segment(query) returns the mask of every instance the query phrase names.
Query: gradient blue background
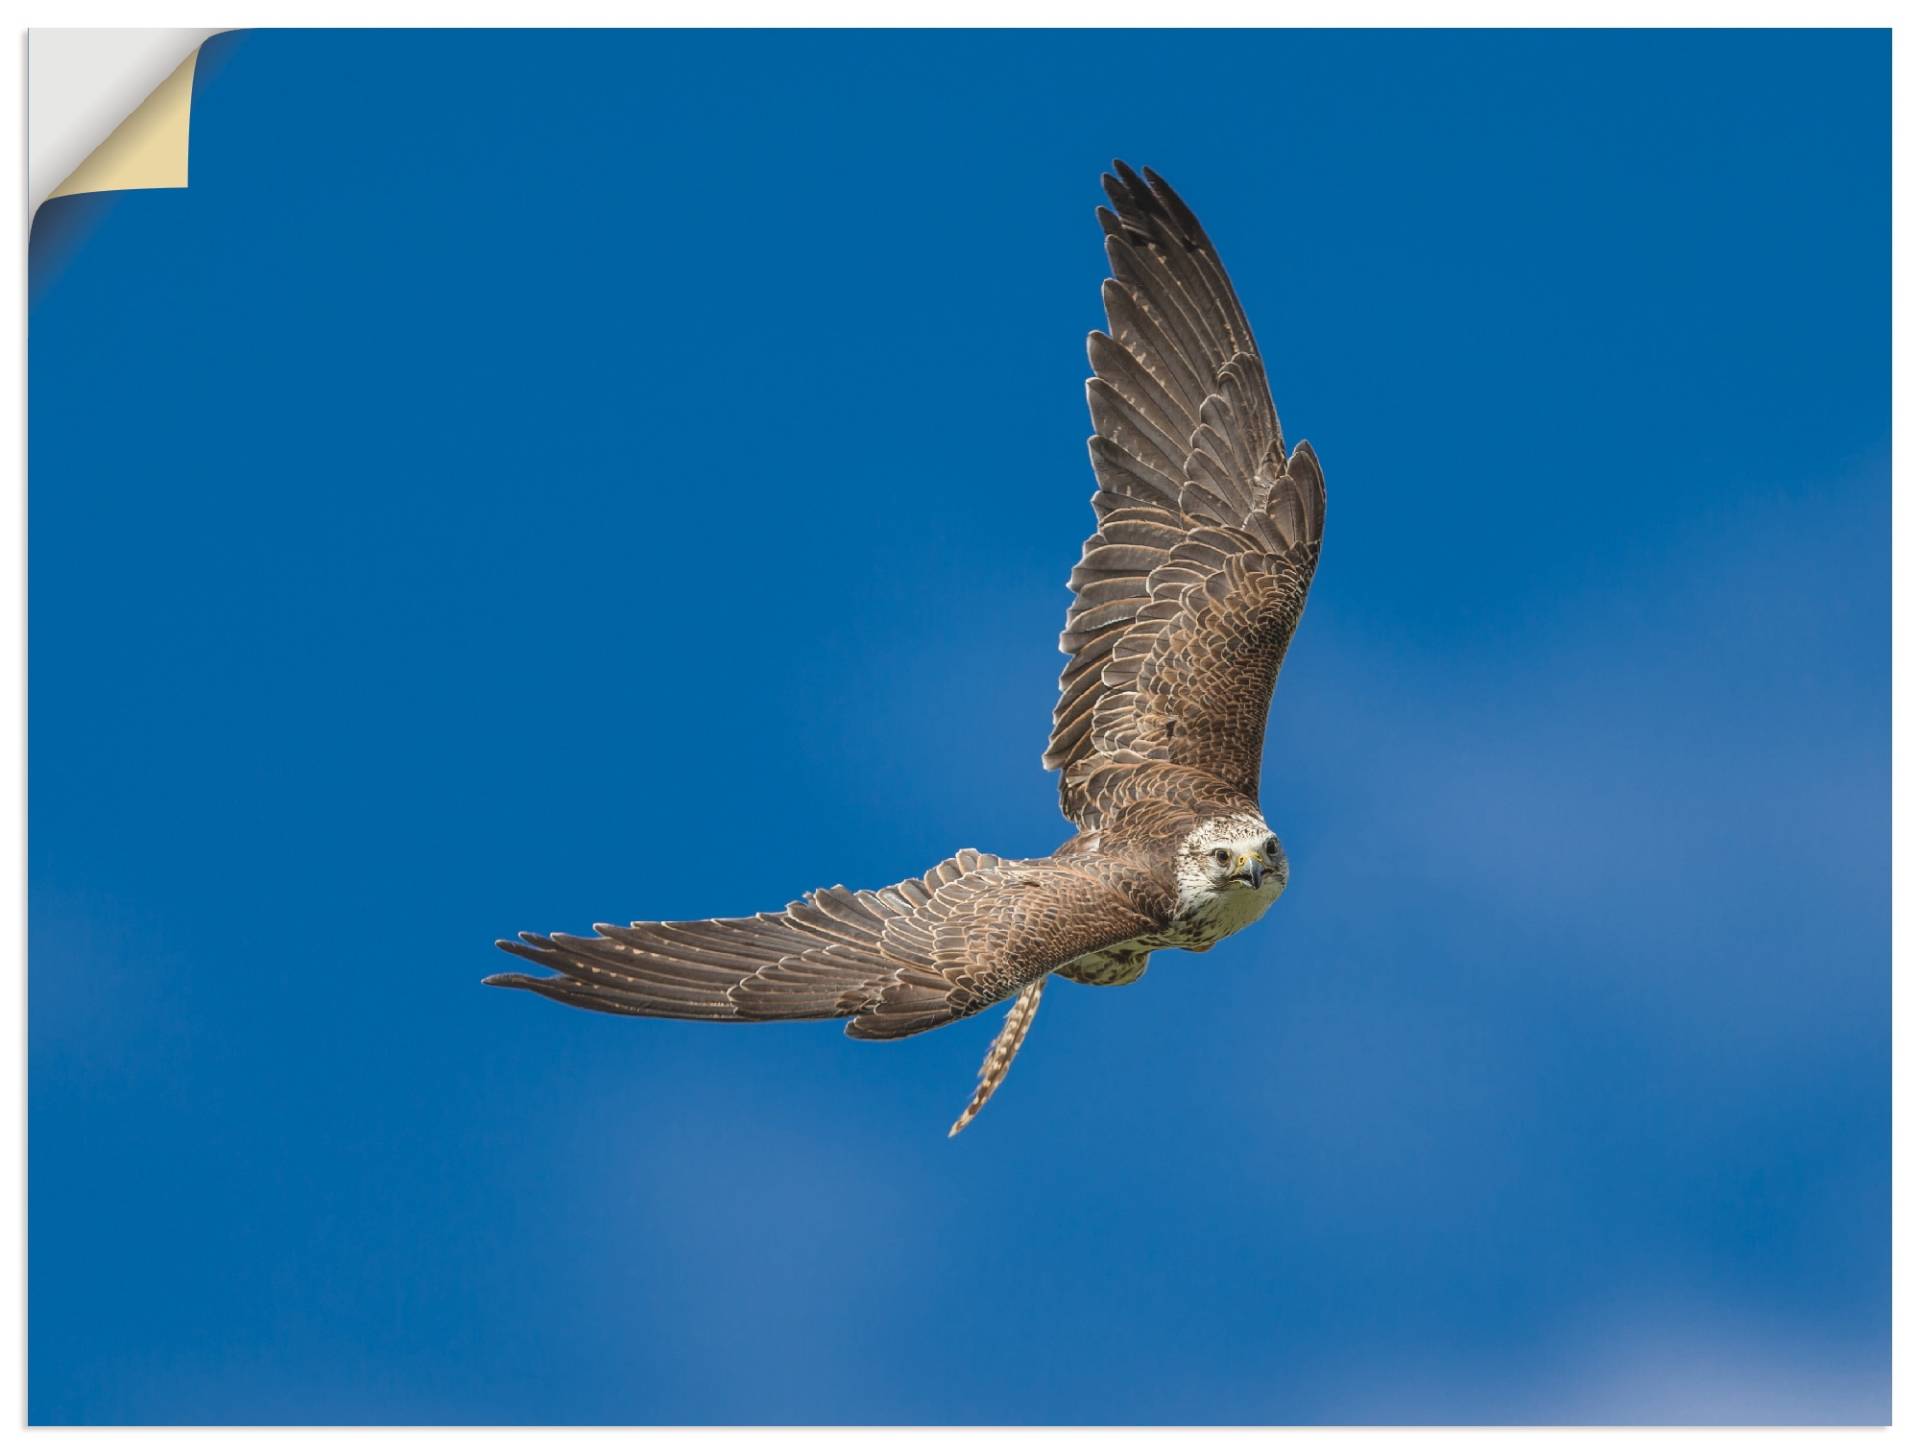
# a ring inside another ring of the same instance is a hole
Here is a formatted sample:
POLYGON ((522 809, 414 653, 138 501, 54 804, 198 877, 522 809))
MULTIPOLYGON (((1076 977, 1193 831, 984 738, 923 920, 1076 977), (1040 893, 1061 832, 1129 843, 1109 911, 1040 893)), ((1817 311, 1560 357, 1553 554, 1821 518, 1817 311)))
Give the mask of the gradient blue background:
POLYGON ((1889 39, 1862 34, 622 34, 250 32, 211 42, 197 84, 190 189, 58 200, 39 215, 31 347, 30 1416, 36 1421, 675 1422, 1872 1421, 1889 1416, 1889 39), (1288 434, 1314 440, 1331 480, 1329 544, 1271 721, 1265 801, 1296 866, 1281 910, 1208 958, 1168 955, 1126 993, 1059 987, 1003 1095, 958 1142, 943 1138, 998 1018, 879 1048, 819 1026, 705 1027, 606 1019, 479 987, 499 933, 770 908, 818 884, 891 882, 962 845, 1039 854, 1064 836, 1041 755, 1068 571, 1088 524, 1082 336, 1100 322, 1096 175, 1112 154, 1162 169, 1207 221, 1263 341, 1288 434))

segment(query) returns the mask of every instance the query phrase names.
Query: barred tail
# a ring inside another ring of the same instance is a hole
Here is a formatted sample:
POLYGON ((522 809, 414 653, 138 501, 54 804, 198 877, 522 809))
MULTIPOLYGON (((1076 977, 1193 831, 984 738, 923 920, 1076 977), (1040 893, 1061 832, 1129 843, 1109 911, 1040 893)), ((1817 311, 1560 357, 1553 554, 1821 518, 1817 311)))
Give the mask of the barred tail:
POLYGON ((1025 986, 1015 998, 1001 1030, 992 1043, 981 1067, 979 1084, 966 1108, 950 1128, 949 1137, 955 1136, 964 1129, 985 1105, 1005 1078, 1018 1051, 1033 1023, 1046 980, 1044 975, 1025 986))

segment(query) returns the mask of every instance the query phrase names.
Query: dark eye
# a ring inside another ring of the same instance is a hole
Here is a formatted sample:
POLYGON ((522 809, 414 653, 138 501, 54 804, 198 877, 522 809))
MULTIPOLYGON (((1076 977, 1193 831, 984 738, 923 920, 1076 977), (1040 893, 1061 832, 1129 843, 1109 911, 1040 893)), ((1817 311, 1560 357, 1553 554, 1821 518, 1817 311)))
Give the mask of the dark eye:
POLYGON ((1211 857, 1216 864, 1222 867, 1228 866, 1231 861, 1228 851, 1222 847, 1212 850, 1211 857))
POLYGON ((1269 858, 1277 858, 1280 848, 1277 837, 1269 837, 1264 846, 1264 853, 1269 858))

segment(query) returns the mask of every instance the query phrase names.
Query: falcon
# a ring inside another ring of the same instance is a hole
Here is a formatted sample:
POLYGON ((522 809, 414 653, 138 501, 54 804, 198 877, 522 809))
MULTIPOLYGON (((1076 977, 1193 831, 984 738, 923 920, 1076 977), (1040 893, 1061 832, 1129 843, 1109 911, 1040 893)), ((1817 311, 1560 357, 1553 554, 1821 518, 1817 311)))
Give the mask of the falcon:
POLYGON ((1112 274, 1102 287, 1108 327, 1089 336, 1095 527, 1067 584, 1073 595, 1060 645, 1067 658, 1043 765, 1058 772, 1061 810, 1077 831, 1048 858, 1010 858, 964 849, 918 876, 875 890, 819 889, 779 910, 742 918, 597 924, 592 935, 526 933, 498 944, 546 973, 497 973, 484 981, 587 1009, 649 1018, 712 1021, 846 1020, 851 1038, 886 1041, 941 1028, 1009 999, 1012 1006, 982 1065, 977 1088, 948 1135, 965 1128, 1005 1079, 1052 976, 1099 987, 1135 983, 1157 949, 1203 951, 1261 918, 1288 886, 1289 862, 1257 799, 1268 703, 1320 556, 1325 504, 1323 473, 1308 443, 1287 450, 1254 337, 1215 249, 1189 208, 1157 174, 1118 163, 1101 179, 1110 205, 1097 209, 1112 274))

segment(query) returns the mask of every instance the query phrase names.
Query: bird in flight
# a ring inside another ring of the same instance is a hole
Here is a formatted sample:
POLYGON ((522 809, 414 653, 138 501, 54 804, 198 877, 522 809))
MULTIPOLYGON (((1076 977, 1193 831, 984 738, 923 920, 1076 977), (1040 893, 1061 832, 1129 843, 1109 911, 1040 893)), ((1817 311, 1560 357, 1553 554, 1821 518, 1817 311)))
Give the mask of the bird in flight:
POLYGON ((1288 885, 1288 861, 1257 800, 1265 719, 1279 668, 1302 611, 1322 543, 1326 491, 1317 458, 1304 440, 1288 453, 1254 338, 1215 249, 1188 207, 1157 174, 1118 163, 1102 180, 1110 205, 1097 210, 1113 275, 1102 285, 1108 328, 1089 337, 1095 528, 1067 585, 1074 595, 1059 646, 1067 656, 1044 765, 1060 772, 1060 807, 1078 831, 1049 857, 1017 859, 964 849, 919 875, 877 890, 819 889, 777 911, 739 918, 595 925, 593 935, 523 933, 498 945, 548 973, 497 973, 485 981, 587 1009, 652 1018, 715 1021, 846 1019, 849 1037, 885 1041, 943 1027, 1011 997, 1012 1006, 982 1065, 977 1088, 949 1134, 963 1130, 998 1088, 1032 1025, 1049 977, 1109 987, 1138 981, 1156 949, 1204 950, 1262 917, 1288 885))

